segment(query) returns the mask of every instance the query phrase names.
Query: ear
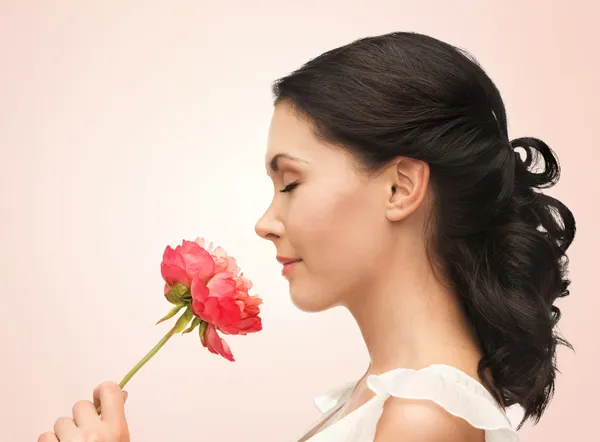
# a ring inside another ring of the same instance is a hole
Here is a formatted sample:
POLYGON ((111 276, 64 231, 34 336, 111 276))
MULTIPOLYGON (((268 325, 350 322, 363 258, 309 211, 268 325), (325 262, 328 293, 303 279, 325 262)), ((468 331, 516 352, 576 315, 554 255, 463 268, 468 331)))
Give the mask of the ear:
POLYGON ((428 164, 424 162, 410 158, 401 157, 394 161, 386 174, 385 184, 387 188, 388 196, 386 207, 386 216, 389 221, 398 221, 406 218, 420 207, 426 195, 430 176, 430 169, 428 164))

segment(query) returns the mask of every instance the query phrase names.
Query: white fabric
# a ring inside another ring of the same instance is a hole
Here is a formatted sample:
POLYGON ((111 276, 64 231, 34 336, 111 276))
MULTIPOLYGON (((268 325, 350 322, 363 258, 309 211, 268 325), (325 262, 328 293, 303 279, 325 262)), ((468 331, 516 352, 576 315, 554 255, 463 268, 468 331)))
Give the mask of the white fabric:
MULTIPOLYGON (((509 419, 490 393, 478 381, 456 368, 441 364, 437 364, 418 370, 401 368, 377 375, 369 375, 366 380, 367 386, 376 394, 372 399, 341 419, 309 438, 309 442, 373 442, 377 423, 382 413, 385 401, 391 396, 409 399, 420 399, 431 400, 453 415, 463 418, 474 427, 485 430, 486 442, 518 442, 518 435, 512 427, 509 419)), ((315 404, 324 415, 346 402, 356 383, 352 381, 326 394, 314 397, 315 404)))

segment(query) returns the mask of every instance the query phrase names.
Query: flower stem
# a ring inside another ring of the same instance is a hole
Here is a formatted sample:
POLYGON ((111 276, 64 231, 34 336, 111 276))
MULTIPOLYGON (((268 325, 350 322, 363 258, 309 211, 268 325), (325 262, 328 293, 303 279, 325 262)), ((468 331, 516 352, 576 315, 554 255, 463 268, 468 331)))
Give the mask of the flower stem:
MULTIPOLYGON (((177 323, 146 355, 126 374, 119 384, 119 385, 122 390, 129 381, 141 368, 144 365, 157 353, 176 332, 177 323)), ((101 414, 101 407, 97 407, 98 414, 101 414)))
POLYGON ((175 326, 144 356, 130 371, 129 371, 121 381, 119 385, 122 389, 137 372, 144 365, 156 354, 175 333, 175 326))

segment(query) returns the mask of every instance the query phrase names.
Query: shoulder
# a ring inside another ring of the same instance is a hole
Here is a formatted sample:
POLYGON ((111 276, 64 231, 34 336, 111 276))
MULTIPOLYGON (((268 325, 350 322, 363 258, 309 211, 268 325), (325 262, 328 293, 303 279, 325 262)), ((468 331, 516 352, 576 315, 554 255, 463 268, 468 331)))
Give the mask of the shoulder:
POLYGON ((485 432, 474 427, 466 421, 451 414, 431 400, 419 400, 391 397, 386 402, 381 416, 378 423, 374 442, 485 442, 485 432))

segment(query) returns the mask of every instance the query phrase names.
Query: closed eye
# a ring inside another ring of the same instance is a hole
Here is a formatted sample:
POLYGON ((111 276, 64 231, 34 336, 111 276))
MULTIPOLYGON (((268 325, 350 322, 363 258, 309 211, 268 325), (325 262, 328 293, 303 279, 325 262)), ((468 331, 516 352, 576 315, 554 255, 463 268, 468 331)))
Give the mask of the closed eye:
POLYGON ((295 183, 291 183, 284 188, 285 189, 280 190, 281 193, 290 192, 296 188, 299 184, 299 182, 293 182, 295 183))

